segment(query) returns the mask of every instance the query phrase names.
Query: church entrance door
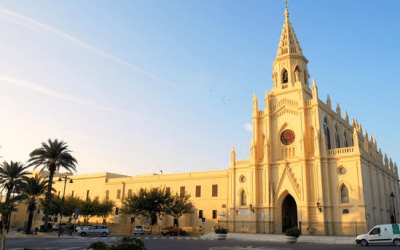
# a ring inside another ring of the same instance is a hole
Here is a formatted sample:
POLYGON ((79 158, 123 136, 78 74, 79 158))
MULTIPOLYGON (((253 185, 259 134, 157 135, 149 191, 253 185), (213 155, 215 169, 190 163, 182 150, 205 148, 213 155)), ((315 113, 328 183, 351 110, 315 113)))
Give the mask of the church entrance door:
POLYGON ((282 232, 284 232, 288 229, 297 226, 297 206, 295 201, 293 197, 289 194, 288 194, 282 203, 282 232))

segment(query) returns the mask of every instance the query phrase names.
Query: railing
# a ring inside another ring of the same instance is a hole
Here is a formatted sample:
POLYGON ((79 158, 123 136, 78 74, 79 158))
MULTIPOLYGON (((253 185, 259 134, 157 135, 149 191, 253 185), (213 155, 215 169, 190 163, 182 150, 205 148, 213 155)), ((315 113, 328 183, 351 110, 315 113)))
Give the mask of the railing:
POLYGON ((347 147, 343 148, 339 148, 328 150, 328 154, 331 155, 337 155, 342 154, 353 153, 354 151, 354 147, 347 147))

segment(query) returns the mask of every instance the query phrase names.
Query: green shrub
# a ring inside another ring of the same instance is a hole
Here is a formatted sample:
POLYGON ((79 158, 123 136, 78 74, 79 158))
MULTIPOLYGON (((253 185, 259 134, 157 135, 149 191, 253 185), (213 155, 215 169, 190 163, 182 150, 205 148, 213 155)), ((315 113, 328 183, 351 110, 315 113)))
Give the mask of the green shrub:
POLYGON ((285 231, 285 235, 288 236, 293 236, 298 238, 299 237, 301 232, 300 231, 297 227, 293 227, 291 228, 290 228, 285 231))
POLYGON ((229 232, 228 229, 217 227, 219 228, 215 229, 215 233, 218 234, 227 234, 229 232))
POLYGON ((97 242, 91 244, 87 249, 102 250, 109 250, 109 246, 105 243, 101 241, 97 241, 97 242))
POLYGON ((87 249, 102 250, 147 250, 142 240, 130 237, 124 237, 118 240, 123 243, 119 245, 115 245, 109 246, 103 242, 99 241, 91 244, 87 249))

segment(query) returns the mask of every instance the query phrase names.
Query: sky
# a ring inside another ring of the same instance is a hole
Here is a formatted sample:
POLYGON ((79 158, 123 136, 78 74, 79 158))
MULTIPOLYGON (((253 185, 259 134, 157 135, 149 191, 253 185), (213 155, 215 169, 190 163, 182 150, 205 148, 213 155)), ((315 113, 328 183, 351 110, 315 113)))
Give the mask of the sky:
MULTIPOLYGON (((29 1, 0 1, 0 155, 4 161, 27 162, 31 152, 49 139, 58 139, 66 142, 78 162, 77 174, 110 172, 134 176, 149 173, 175 173, 227 169, 230 161, 230 149, 235 146, 237 159, 248 159, 251 136, 252 99, 255 92, 261 101, 266 90, 270 91, 273 86, 271 75, 284 19, 284 5, 281 0, 247 1, 181 1, 177 0, 167 1, 79 1, 29 1)), ((329 93, 333 108, 339 103, 343 113, 347 110, 350 120, 354 118, 377 140, 378 147, 395 162, 400 163, 400 137, 399 96, 400 50, 398 46, 400 39, 399 1, 344 1, 290 0, 289 5, 290 19, 305 56, 309 60, 308 69, 311 77, 316 79, 320 99, 324 101, 329 93)), ((259 109, 265 108, 260 100, 259 109)))

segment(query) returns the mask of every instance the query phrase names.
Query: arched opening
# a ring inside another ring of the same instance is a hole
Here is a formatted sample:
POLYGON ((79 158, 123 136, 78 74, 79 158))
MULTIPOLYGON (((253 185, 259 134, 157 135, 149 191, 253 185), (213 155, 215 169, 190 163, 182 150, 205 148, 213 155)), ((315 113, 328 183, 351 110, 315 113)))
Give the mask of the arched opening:
POLYGON ((297 206, 295 201, 293 197, 289 194, 288 194, 282 203, 282 232, 284 232, 288 229, 297 226, 297 206))
POLYGON ((344 147, 348 147, 349 146, 348 143, 347 138, 347 134, 345 130, 343 136, 344 143, 344 147))
POLYGON ((328 127, 328 123, 326 118, 324 118, 324 124, 323 122, 324 129, 324 133, 326 141, 326 145, 327 149, 331 149, 330 136, 330 132, 328 127))
POLYGON ((288 74, 287 70, 284 70, 282 76, 282 83, 288 83, 288 74))
POLYGON ((347 187, 344 184, 341 188, 341 203, 349 203, 349 196, 347 187))
POLYGON ((241 206, 246 206, 247 205, 246 198, 246 194, 244 190, 242 190, 241 195, 241 206))
POLYGON ((335 126, 335 138, 336 148, 340 148, 340 143, 339 130, 336 124, 335 126))

